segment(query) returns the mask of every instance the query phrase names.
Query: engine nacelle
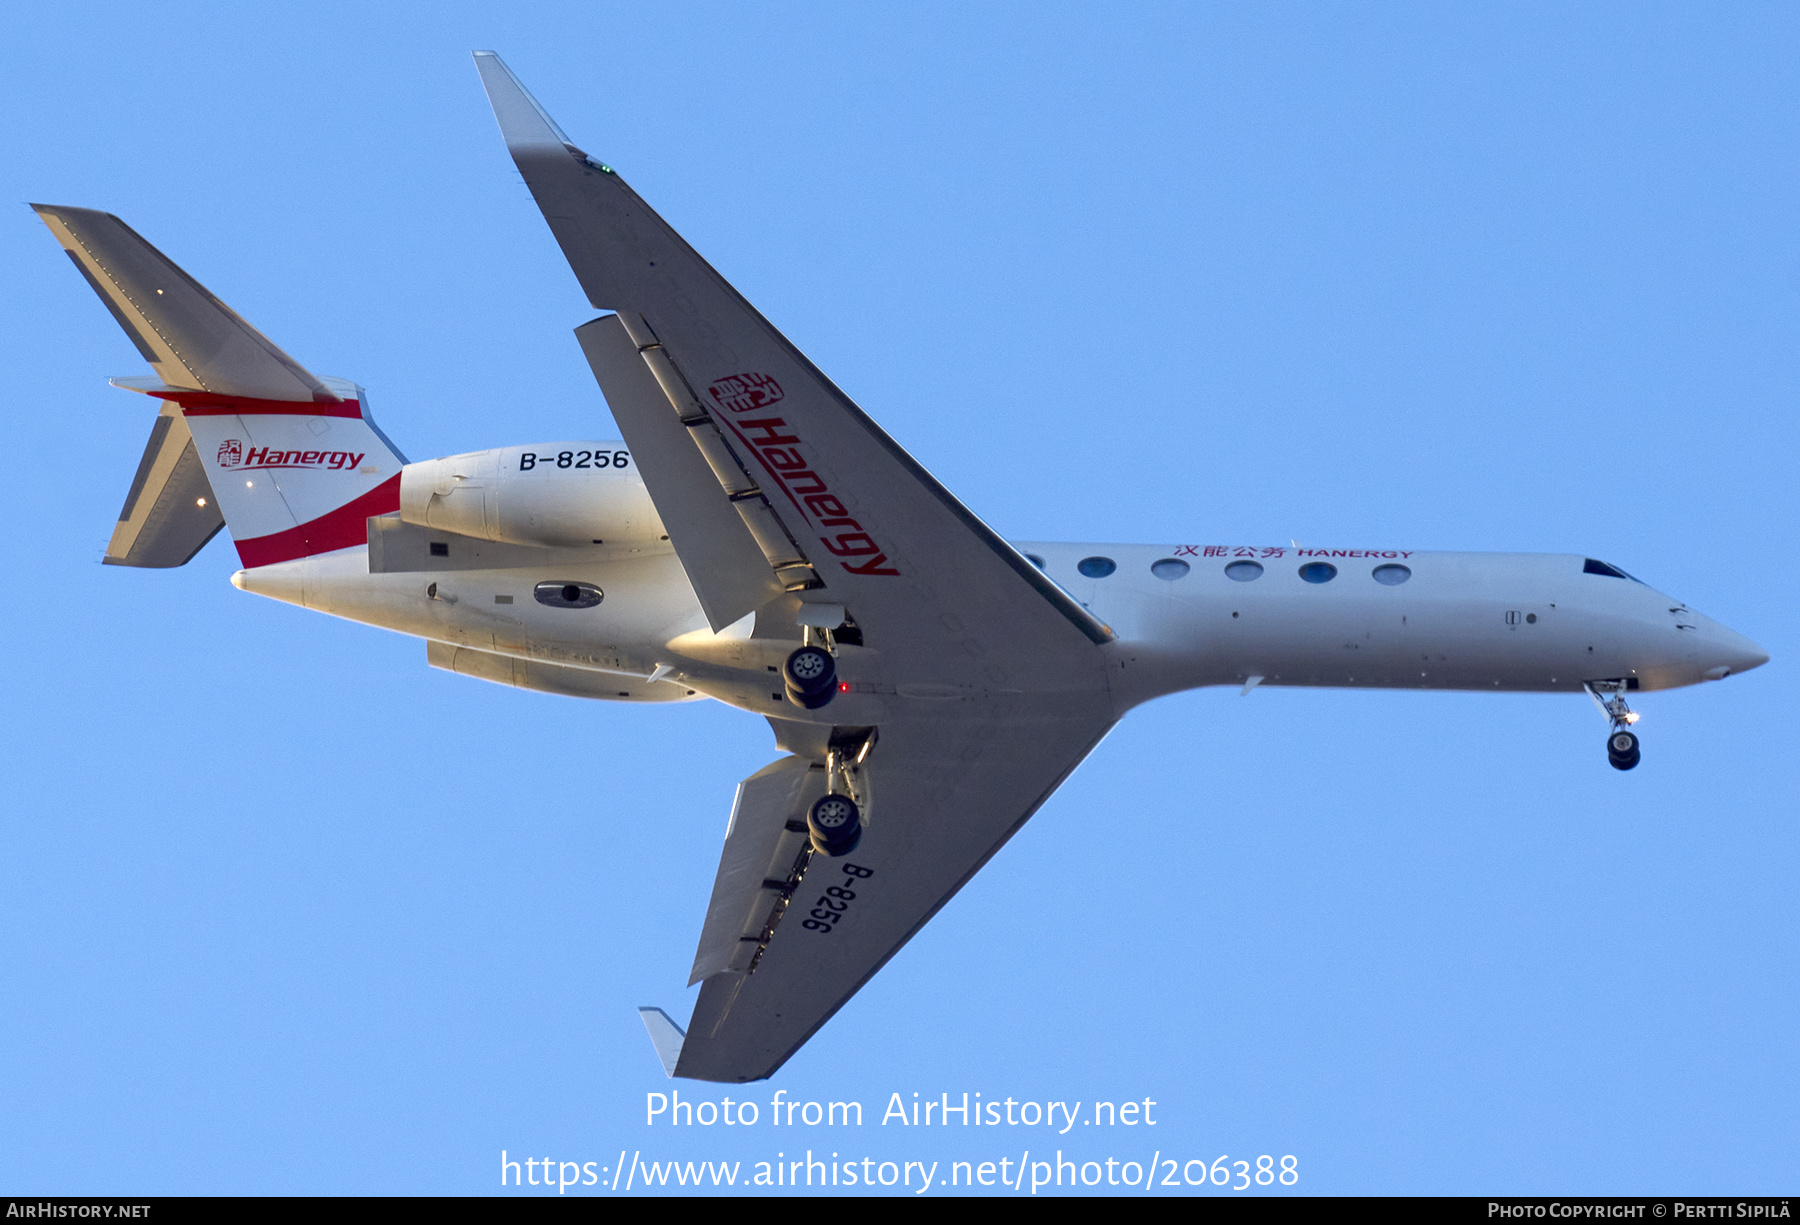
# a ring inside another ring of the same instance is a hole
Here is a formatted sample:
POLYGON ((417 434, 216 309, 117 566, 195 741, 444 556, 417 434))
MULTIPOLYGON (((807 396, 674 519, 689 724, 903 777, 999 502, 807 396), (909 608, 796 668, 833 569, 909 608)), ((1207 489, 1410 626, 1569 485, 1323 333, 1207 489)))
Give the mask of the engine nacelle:
POLYGON ((401 470, 400 513, 403 522, 492 541, 541 546, 654 546, 666 540, 666 532, 624 443, 566 442, 496 449, 408 464, 401 470))

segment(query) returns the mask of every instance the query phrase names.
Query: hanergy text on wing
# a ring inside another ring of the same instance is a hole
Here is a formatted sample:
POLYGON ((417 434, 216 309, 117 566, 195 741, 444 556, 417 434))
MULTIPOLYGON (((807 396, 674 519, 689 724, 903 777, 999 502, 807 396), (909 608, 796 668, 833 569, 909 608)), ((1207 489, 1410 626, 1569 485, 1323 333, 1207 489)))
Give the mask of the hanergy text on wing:
MULTIPOLYGON (((899 576, 899 570, 885 564, 889 558, 817 474, 794 447, 802 442, 781 417, 768 416, 753 418, 721 418, 735 436, 758 460, 795 506, 822 529, 849 529, 818 537, 828 550, 839 558, 870 558, 858 564, 842 560, 843 568, 851 574, 899 576), (750 433, 761 435, 752 441, 750 433)), ((747 374, 714 383, 709 389, 714 398, 733 412, 751 411, 784 398, 778 384, 766 375, 747 374), (752 396, 732 395, 732 384, 755 379, 759 394, 752 396)))

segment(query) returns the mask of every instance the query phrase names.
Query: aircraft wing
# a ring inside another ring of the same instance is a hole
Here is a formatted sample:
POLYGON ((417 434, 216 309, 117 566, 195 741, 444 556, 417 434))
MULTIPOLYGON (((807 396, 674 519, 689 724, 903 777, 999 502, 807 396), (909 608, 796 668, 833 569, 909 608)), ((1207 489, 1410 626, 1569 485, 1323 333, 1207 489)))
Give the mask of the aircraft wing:
MULTIPOLYGON (((618 174, 574 147, 493 53, 480 52, 476 60, 510 152, 593 306, 615 311, 663 380, 678 418, 710 417, 799 555, 832 597, 854 608, 858 623, 892 647, 908 644, 941 654, 944 616, 1001 634, 1028 656, 1039 644, 1107 642, 1112 632, 970 512, 823 375, 636 195, 618 174)), ((783 573, 809 582, 804 566, 783 573)))
POLYGON ((692 973, 704 985, 685 1039, 660 1011, 646 1016, 653 1040, 676 1076, 734 1082, 768 1077, 968 880, 1078 764, 1118 718, 1109 689, 1112 631, 971 513, 820 372, 606 166, 576 149, 492 52, 476 61, 513 158, 593 306, 617 313, 576 330, 714 630, 756 611, 758 636, 792 636, 800 602, 842 606, 861 638, 860 654, 839 667, 855 683, 810 724, 790 706, 772 720, 781 746, 793 753, 742 784, 692 973), (863 771, 875 801, 860 847, 841 859, 807 854, 802 833, 807 805, 821 794, 828 738, 871 727, 878 739, 863 771))
POLYGON ((769 1077, 922 927, 1033 813, 1104 735, 1113 721, 1100 694, 1084 703, 1040 704, 1029 700, 975 706, 949 718, 884 723, 868 768, 879 803, 856 851, 839 858, 803 854, 805 808, 823 792, 823 771, 804 759, 789 756, 743 783, 694 967, 702 989, 671 1075, 732 1083, 769 1077))

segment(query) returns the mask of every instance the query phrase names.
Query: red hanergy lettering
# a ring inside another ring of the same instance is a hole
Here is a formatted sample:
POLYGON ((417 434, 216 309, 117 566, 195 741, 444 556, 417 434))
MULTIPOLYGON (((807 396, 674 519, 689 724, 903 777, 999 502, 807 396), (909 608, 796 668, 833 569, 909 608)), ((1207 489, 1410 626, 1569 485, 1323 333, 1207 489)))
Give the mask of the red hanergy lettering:
POLYGON ((354 471, 365 457, 367 452, 280 450, 267 447, 245 449, 241 440, 231 439, 221 444, 216 461, 223 467, 309 469, 329 471, 354 471))
POLYGON ((755 372, 746 372, 719 379, 710 385, 708 391, 719 404, 735 414, 769 406, 783 399, 785 394, 779 384, 770 376, 755 372))
MULTIPOLYGON (((794 446, 802 441, 782 417, 761 417, 752 419, 717 418, 761 464, 770 477, 804 519, 809 519, 822 529, 848 529, 817 537, 829 553, 841 559, 867 558, 856 563, 846 560, 839 562, 848 573, 866 576, 900 576, 900 571, 888 564, 888 557, 862 525, 850 516, 844 502, 829 492, 826 481, 808 467, 803 454, 794 446)), ((717 398, 719 385, 731 380, 721 380, 712 387, 717 398)))

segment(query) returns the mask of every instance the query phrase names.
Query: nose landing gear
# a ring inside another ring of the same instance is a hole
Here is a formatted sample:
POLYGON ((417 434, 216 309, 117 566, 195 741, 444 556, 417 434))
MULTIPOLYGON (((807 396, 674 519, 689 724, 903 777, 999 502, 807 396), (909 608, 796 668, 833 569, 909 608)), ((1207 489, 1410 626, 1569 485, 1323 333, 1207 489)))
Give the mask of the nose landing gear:
POLYGON ((1615 769, 1628 770, 1636 766, 1641 758, 1638 739, 1633 732, 1620 730, 1614 732, 1609 736, 1607 749, 1609 762, 1615 769))
POLYGON ((1623 695, 1630 686, 1626 680, 1588 681, 1584 686, 1611 726, 1607 743, 1608 759, 1613 768, 1623 771, 1632 769, 1639 764, 1641 757, 1638 737, 1630 729, 1641 716, 1631 711, 1623 695))

